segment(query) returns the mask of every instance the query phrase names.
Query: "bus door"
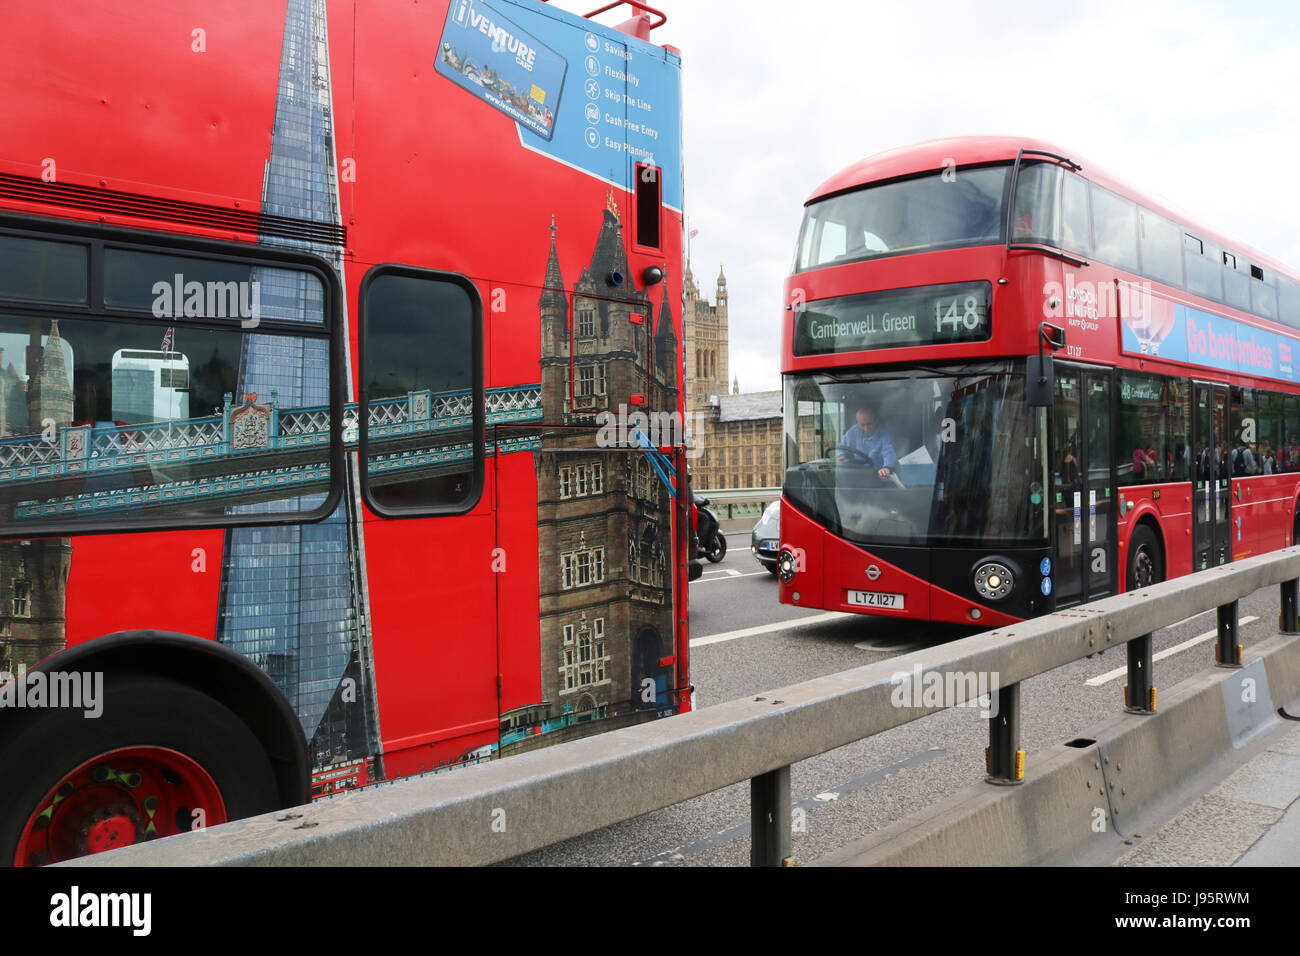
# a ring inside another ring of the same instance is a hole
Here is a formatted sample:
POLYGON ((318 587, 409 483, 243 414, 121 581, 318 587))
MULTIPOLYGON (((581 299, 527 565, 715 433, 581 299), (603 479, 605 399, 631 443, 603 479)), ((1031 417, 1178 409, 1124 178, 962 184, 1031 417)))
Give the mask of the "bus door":
POLYGON ((1226 386, 1208 383, 1194 382, 1193 463, 1193 522, 1194 570, 1201 570, 1231 561, 1229 467, 1231 448, 1226 431, 1228 399, 1226 386))
POLYGON ((1115 592, 1114 478, 1109 427, 1112 420, 1110 372, 1057 365, 1052 428, 1053 502, 1056 579, 1056 607, 1061 608, 1101 598, 1115 592))

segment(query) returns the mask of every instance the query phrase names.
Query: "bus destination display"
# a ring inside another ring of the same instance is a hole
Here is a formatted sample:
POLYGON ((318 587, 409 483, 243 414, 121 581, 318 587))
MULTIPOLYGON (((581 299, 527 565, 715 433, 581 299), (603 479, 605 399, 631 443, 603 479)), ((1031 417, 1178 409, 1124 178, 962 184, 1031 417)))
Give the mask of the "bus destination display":
POLYGON ((990 309, 991 285, 987 280, 882 291, 813 301, 796 310, 794 355, 805 355, 987 340, 991 333, 990 309))

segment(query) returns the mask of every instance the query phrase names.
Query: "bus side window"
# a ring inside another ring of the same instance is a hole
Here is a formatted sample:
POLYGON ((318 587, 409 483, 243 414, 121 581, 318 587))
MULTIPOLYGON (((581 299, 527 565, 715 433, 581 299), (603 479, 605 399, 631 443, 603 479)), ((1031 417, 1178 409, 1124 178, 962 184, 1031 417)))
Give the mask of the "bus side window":
POLYGON ((1090 256, 1092 252, 1092 246, 1088 204, 1088 191, 1086 181, 1071 173, 1065 173, 1062 177, 1061 210, 1061 222, 1062 228, 1061 245, 1064 249, 1090 256))
POLYGON ((1278 275, 1279 320, 1292 328, 1300 328, 1300 283, 1285 276, 1278 275))
POLYGON ((1250 297, 1249 278, 1245 270, 1244 264, 1239 264, 1237 256, 1230 252, 1224 251, 1222 256, 1223 262, 1223 278, 1224 300, 1225 304, 1248 311, 1250 307, 1250 297))
POLYGON ((636 223, 635 227, 636 245, 648 248, 659 249, 661 244, 660 233, 661 201, 660 176, 662 172, 658 167, 637 163, 634 168, 635 174, 636 223))
POLYGON ((1219 301, 1223 300, 1223 276, 1219 261, 1219 248, 1191 234, 1184 233, 1184 261, 1186 277, 1186 288, 1193 293, 1219 301))
POLYGON ((1092 185, 1092 205, 1094 232, 1095 254, 1099 260, 1134 273, 1139 272, 1137 242, 1137 208, 1135 204, 1100 187, 1092 185))
POLYGON ((1281 396, 1283 405, 1283 413, 1280 433, 1284 436, 1282 446, 1278 453, 1277 464, 1278 472, 1294 472, 1300 469, 1300 397, 1293 395, 1281 396))
POLYGON ((1278 472, 1281 449, 1284 443, 1283 428, 1283 395, 1261 391, 1257 393, 1257 433, 1259 453, 1259 462, 1262 474, 1273 474, 1278 472))
POLYGON ((1251 310, 1257 315, 1271 319, 1277 319, 1277 294, 1275 286, 1275 275, 1270 269, 1267 273, 1260 267, 1253 265, 1250 268, 1251 281, 1249 282, 1250 288, 1251 310))
POLYGON ((1169 446, 1166 424, 1167 413, 1164 405, 1167 394, 1162 376, 1126 372, 1121 372, 1118 431, 1120 457, 1117 462, 1117 475, 1119 485, 1154 483, 1161 480, 1172 467, 1172 450, 1169 446))
POLYGON ((361 290, 360 333, 360 393, 366 413, 360 427, 363 496, 374 511, 391 516, 465 512, 475 505, 481 490, 484 464, 484 403, 482 370, 482 305, 474 284, 463 276, 398 266, 377 266, 366 276, 361 290))
POLYGON ((1139 216, 1141 257, 1144 274, 1168 285, 1179 287, 1183 285, 1182 262, 1179 227, 1172 222, 1145 209, 1140 209, 1139 216))
POLYGON ((90 262, 89 244, 47 240, 21 236, 0 236, 0 297, 51 301, 60 303, 83 304, 88 301, 90 262))
POLYGON ((1256 394, 1254 389, 1231 386, 1230 394, 1231 473, 1233 477, 1242 477, 1260 474, 1256 404, 1256 394))

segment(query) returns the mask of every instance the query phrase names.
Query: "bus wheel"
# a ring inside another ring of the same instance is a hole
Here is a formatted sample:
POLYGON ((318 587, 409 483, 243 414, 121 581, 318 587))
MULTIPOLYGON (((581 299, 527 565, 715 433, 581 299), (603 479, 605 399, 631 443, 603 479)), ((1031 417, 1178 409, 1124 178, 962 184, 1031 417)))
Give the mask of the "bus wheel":
MULTIPOLYGON (((226 706, 191 688, 159 677, 103 674, 99 700, 81 699, 86 706, 12 711, 16 730, 0 743, 0 780, 5 781, 6 797, 0 813, 0 864, 43 865, 206 827, 281 808, 272 766, 249 728, 226 706)), ((73 675, 88 680, 96 675, 73 675)))
POLYGON ((1164 581, 1163 556, 1157 536, 1148 525, 1139 525, 1132 534, 1129 544, 1127 587, 1130 591, 1164 581))

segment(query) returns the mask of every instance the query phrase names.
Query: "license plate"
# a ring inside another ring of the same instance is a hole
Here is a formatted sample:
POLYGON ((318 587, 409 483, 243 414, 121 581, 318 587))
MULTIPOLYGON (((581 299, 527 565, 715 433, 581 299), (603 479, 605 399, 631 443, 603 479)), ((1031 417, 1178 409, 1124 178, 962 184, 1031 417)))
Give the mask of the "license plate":
POLYGON ((905 608, 905 594, 849 590, 847 603, 860 606, 881 607, 901 610, 905 608))
POLYGON ((778 541, 773 539, 769 539, 763 541, 761 546, 763 550, 776 551, 778 547, 778 541))

